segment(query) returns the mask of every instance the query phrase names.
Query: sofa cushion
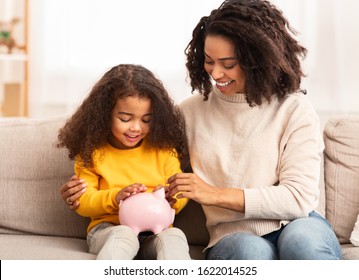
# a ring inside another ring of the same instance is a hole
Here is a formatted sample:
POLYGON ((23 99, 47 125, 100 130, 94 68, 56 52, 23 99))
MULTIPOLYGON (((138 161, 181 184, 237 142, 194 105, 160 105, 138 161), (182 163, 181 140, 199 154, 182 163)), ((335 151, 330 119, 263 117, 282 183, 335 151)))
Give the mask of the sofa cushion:
POLYGON ((64 118, 52 118, 45 120, 12 119, 0 121, 0 153, 1 157, 0 166, 0 233, 35 234, 81 238, 85 238, 88 220, 79 216, 76 212, 68 210, 59 193, 59 187, 70 179, 73 174, 73 163, 68 159, 66 149, 57 149, 54 145, 57 138, 58 130, 64 123, 64 118))
POLYGON ((324 130, 324 141, 325 145, 324 158, 324 177, 326 189, 326 217, 332 225, 340 243, 350 243, 349 239, 359 212, 359 116, 352 115, 340 116, 329 119, 324 130))
POLYGON ((77 238, 59 237, 50 236, 28 235, 12 235, 0 234, 0 246, 1 250, 0 254, 2 260, 91 260, 96 258, 96 255, 88 253, 88 246, 86 240, 77 238))

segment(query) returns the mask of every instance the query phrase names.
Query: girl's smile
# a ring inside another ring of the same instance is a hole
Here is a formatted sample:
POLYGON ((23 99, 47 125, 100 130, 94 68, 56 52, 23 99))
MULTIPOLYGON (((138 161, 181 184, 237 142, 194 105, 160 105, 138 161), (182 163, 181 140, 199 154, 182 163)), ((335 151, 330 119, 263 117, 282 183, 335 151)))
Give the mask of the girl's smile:
POLYGON ((118 100, 112 114, 112 127, 111 125, 112 135, 109 140, 111 145, 120 149, 129 149, 137 147, 140 145, 142 140, 146 137, 149 132, 151 117, 152 117, 151 110, 151 100, 146 98, 141 98, 137 96, 130 96, 123 99, 118 100))

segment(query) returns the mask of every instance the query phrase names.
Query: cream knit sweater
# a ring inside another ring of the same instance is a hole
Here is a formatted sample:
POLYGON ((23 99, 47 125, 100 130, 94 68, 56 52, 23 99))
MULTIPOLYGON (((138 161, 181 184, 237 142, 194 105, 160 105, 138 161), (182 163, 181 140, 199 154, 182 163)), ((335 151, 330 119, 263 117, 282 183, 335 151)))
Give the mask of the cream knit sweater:
POLYGON ((245 214, 214 206, 203 206, 207 221, 207 225, 210 235, 209 247, 213 246, 220 239, 226 235, 236 232, 244 232, 262 235, 272 232, 296 218, 308 216, 309 212, 315 210, 318 204, 321 155, 323 148, 319 119, 313 108, 303 93, 293 93, 280 102, 274 98, 270 103, 265 102, 260 106, 250 107, 246 101, 244 94, 236 94, 232 96, 226 96, 222 94, 215 88, 209 97, 209 101, 203 101, 203 96, 197 94, 182 102, 180 106, 185 117, 189 142, 189 148, 192 168, 194 172, 209 184, 219 187, 244 189, 245 201, 245 214))

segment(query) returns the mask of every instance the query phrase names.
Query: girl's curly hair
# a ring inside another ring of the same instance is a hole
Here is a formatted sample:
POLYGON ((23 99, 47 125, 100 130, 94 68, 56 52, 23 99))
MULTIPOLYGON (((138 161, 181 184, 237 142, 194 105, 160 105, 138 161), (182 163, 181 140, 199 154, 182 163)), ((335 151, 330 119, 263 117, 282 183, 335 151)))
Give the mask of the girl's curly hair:
POLYGON ((74 114, 59 131, 57 146, 59 148, 66 147, 69 152, 69 158, 74 159, 77 155, 81 156, 85 166, 89 167, 93 167, 93 156, 95 150, 102 147, 108 143, 108 139, 111 134, 111 115, 118 99, 123 99, 130 96, 137 96, 141 98, 147 98, 151 100, 151 105, 152 115, 149 133, 146 137, 152 146, 162 149, 167 149, 172 152, 174 147, 178 154, 179 159, 182 159, 187 151, 186 146, 187 141, 185 133, 184 121, 179 109, 174 103, 160 80, 156 78, 152 72, 140 65, 126 64, 121 64, 114 67, 104 74, 102 78, 95 84, 87 97, 74 114))
POLYGON ((192 38, 185 50, 187 58, 186 65, 191 83, 192 91, 198 90, 204 96, 204 100, 207 100, 212 88, 211 78, 204 68, 204 43, 207 35, 222 36, 230 40, 234 44, 237 59, 245 75, 245 92, 247 101, 251 106, 260 105, 263 97, 270 102, 272 96, 276 96, 279 100, 288 94, 300 91, 306 94, 305 90, 300 90, 301 78, 305 76, 302 71, 299 58, 305 59, 307 50, 296 41, 291 35, 295 35, 296 31, 291 27, 281 11, 267 1, 259 0, 225 0, 218 9, 213 10, 209 16, 202 17, 193 31, 192 38))

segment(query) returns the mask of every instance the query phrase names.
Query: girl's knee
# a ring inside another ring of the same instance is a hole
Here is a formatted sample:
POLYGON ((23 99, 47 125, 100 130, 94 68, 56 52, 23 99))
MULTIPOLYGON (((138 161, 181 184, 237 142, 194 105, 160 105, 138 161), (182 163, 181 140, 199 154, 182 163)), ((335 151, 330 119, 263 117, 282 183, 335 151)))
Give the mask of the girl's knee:
POLYGON ((157 235, 154 242, 157 254, 157 259, 172 259, 172 260, 176 259, 187 260, 191 259, 189 252, 189 246, 185 235, 182 230, 177 228, 173 227, 165 230, 158 234, 157 235))
POLYGON ((176 236, 183 239, 187 240, 186 237, 186 236, 183 231, 178 228, 174 227, 171 227, 166 229, 157 235, 162 236, 176 236))
POLYGON ((188 244, 186 236, 183 231, 177 228, 173 227, 169 228, 168 228, 158 234, 157 235, 157 239, 161 242, 165 244, 168 243, 172 243, 182 244, 182 246, 188 247, 188 244))
POLYGON ((110 233, 108 239, 121 240, 128 240, 128 242, 135 245, 136 243, 136 247, 139 247, 139 242, 138 237, 134 231, 129 227, 127 226, 119 225, 111 228, 110 233))
POLYGON ((99 238, 102 240, 96 240, 98 254, 97 259, 114 259, 129 260, 134 258, 137 253, 139 249, 139 241, 136 234, 129 227, 120 225, 116 226, 108 227, 99 238))

